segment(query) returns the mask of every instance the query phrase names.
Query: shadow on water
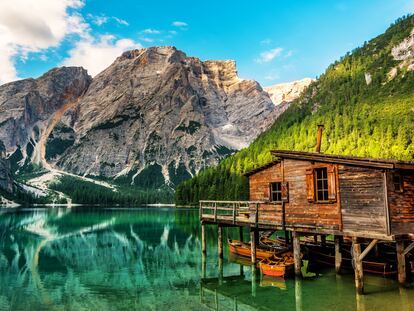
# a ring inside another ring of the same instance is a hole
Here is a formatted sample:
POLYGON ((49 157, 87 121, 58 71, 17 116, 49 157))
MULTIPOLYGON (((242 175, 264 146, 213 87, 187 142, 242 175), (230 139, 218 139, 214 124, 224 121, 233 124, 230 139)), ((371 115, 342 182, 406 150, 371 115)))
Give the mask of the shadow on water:
MULTIPOLYGON (((0 210, 0 310, 227 310, 394 310, 397 304, 400 310, 414 310, 414 289, 399 288, 394 281, 370 276, 365 279, 368 295, 356 298, 352 274, 338 276, 330 270, 323 270, 320 276, 304 280, 266 278, 251 267, 229 260, 227 243, 224 243, 224 260, 217 260, 217 238, 215 226, 207 227, 207 258, 201 257, 199 236, 200 228, 198 214, 196 210, 176 209, 90 209, 86 208, 70 209, 50 209, 0 210)), ((225 229, 224 237, 235 238, 239 235, 235 230, 225 229)))

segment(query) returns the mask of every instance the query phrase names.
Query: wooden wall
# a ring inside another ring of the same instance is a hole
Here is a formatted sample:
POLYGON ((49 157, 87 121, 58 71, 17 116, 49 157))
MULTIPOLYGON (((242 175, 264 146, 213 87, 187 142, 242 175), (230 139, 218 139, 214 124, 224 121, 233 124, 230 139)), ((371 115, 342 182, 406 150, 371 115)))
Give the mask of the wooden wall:
POLYGON ((378 169, 339 165, 339 184, 341 205, 342 213, 343 231, 348 232, 360 233, 367 232, 372 232, 376 234, 386 234, 387 230, 386 203, 384 193, 384 174, 382 170, 378 169))
POLYGON ((341 216, 338 201, 331 203, 312 203, 308 201, 306 175, 307 169, 314 168, 322 166, 327 167, 332 167, 332 164, 313 164, 308 161, 302 161, 285 159, 283 162, 284 164, 284 176, 289 186, 289 201, 286 205, 286 223, 289 225, 298 226, 302 225, 309 226, 314 226, 321 229, 340 230, 341 216))
MULTIPOLYGON (((339 230, 341 223, 341 215, 339 205, 339 199, 332 203, 312 203, 308 201, 307 192, 306 173, 307 169, 315 167, 315 165, 308 161, 302 161, 285 159, 282 163, 279 163, 256 173, 249 177, 250 193, 250 200, 270 201, 270 189, 269 184, 272 182, 280 182, 284 181, 288 182, 289 192, 289 201, 285 203, 286 222, 286 226, 297 227, 295 228, 306 227, 304 228, 314 227, 320 229, 339 230), (284 180, 281 179, 284 175, 284 180)), ((281 204, 268 204, 261 205, 260 216, 263 213, 265 219, 270 222, 277 223, 281 223, 281 204)), ((335 166, 330 164, 315 164, 318 166, 335 166)))
POLYGON ((394 172, 388 172, 387 177, 388 203, 390 212, 391 226, 391 234, 403 234, 414 233, 414 174, 406 171, 395 172, 401 175, 402 178, 403 192, 396 192, 392 180, 392 175, 394 172))

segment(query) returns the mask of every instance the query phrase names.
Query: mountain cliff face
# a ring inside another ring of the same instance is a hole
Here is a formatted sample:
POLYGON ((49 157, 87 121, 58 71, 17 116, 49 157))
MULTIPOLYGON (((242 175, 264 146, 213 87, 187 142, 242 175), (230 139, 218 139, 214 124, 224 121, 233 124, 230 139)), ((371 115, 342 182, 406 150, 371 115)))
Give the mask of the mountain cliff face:
POLYGON ((87 88, 91 80, 86 71, 82 68, 69 68, 64 67, 51 70, 38 79, 27 79, 10 83, 0 86, 0 138, 4 143, 8 155, 16 152, 15 157, 23 162, 27 160, 40 161, 33 159, 37 156, 35 150, 41 136, 48 124, 52 115, 63 106, 73 104, 87 88))
POLYGON ((108 68, 94 78, 90 86, 77 105, 67 111, 49 139, 49 146, 53 145, 56 139, 66 145, 70 145, 68 135, 74 144, 60 154, 54 153, 52 159, 60 169, 78 174, 114 178, 127 177, 127 181, 142 185, 150 181, 158 185, 165 183, 176 184, 194 174, 204 167, 216 163, 224 156, 249 144, 254 138, 270 124, 262 122, 273 110, 273 103, 256 81, 238 79, 235 63, 231 61, 202 61, 193 57, 188 57, 182 52, 173 47, 155 47, 127 52, 121 56, 108 68))
MULTIPOLYGON (((194 175, 203 168, 218 163, 223 157, 249 145, 258 135, 268 128, 280 114, 282 104, 275 106, 268 94, 256 81, 239 79, 234 61, 204 61, 187 55, 173 47, 165 46, 129 51, 117 58, 112 65, 92 79, 84 69, 74 67, 53 69, 37 79, 28 79, 0 86, 0 137, 5 143, 5 148, 13 163, 13 168, 23 171, 32 164, 37 164, 51 172, 29 184, 44 190, 46 186, 37 184, 39 179, 47 183, 58 176, 69 175, 64 182, 76 175, 114 180, 119 184, 135 185, 143 189, 158 189, 166 186, 170 189, 194 175)), ((296 83, 283 88, 287 100, 299 95, 296 83)), ((87 182, 97 182, 86 178, 87 182)))
POLYGON ((309 78, 305 78, 300 80, 272 85, 273 86, 264 87, 264 89, 269 95, 271 99, 275 106, 281 105, 282 104, 291 103, 298 98, 309 85, 316 80, 309 78))
POLYGON ((0 190, 10 194, 13 193, 14 189, 14 183, 12 175, 9 161, 6 158, 6 150, 4 145, 0 140, 0 190))

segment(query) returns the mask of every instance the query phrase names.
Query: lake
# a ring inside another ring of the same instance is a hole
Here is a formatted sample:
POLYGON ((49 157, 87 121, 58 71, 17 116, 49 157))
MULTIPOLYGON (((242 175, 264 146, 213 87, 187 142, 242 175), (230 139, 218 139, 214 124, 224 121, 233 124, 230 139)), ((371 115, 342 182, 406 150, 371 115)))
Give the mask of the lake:
MULTIPOLYGON (((317 276, 301 279, 272 279, 260 277, 259 272, 255 281, 250 266, 243 266, 229 260, 227 244, 225 246, 221 274, 217 258, 217 239, 215 226, 207 227, 207 258, 204 266, 201 253, 199 214, 197 210, 164 208, 107 209, 75 208, 52 208, 48 209, 26 209, 14 210, 0 209, 0 310, 216 310, 414 310, 414 288, 400 288, 395 280, 365 275, 365 287, 367 295, 358 298, 355 293, 353 273, 338 276, 331 269, 323 270, 317 276)), ((228 228, 224 233, 224 238, 238 236, 238 232, 228 228)))

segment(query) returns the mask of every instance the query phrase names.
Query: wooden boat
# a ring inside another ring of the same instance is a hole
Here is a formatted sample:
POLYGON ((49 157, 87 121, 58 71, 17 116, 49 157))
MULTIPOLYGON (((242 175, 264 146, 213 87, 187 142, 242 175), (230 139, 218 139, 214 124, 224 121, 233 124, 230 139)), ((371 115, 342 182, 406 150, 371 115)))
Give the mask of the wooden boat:
POLYGON ((290 252, 286 252, 279 257, 274 255, 268 258, 263 259, 260 263, 260 269, 263 275, 275 277, 283 277, 288 274, 290 274, 293 270, 294 265, 293 254, 290 252))
MULTIPOLYGON (((229 239, 228 242, 230 253, 240 256, 249 257, 251 257, 251 245, 250 243, 242 242, 237 240, 233 240, 229 239)), ((269 257, 275 254, 275 251, 265 250, 260 248, 256 248, 256 258, 259 259, 264 259, 269 257)))
MULTIPOLYGON (((325 266, 335 267, 335 258, 334 251, 327 246, 325 249, 319 246, 315 246, 307 245, 309 260, 325 266)), ((363 268, 364 272, 385 276, 393 276, 397 274, 397 265, 392 262, 383 262, 371 260, 363 260, 363 268)), ((342 251, 342 268, 345 269, 353 270, 351 254, 343 250, 342 251)))

